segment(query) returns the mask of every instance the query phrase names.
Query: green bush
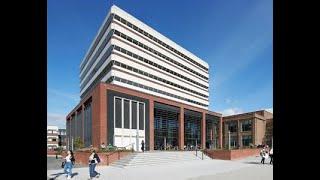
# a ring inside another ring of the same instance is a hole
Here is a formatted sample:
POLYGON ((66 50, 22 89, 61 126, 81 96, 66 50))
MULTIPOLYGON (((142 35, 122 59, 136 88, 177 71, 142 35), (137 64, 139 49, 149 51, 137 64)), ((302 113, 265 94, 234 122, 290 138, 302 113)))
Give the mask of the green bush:
POLYGON ((84 144, 80 137, 77 137, 74 142, 74 147, 75 149, 79 149, 84 148, 84 144))

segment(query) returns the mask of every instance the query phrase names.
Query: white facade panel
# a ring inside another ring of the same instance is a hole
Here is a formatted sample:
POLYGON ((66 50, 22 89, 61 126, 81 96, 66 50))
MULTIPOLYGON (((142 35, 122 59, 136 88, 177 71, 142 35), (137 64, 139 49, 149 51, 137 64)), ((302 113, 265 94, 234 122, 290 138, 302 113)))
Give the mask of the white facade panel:
POLYGON ((92 78, 91 78, 85 87, 80 91, 80 95, 82 95, 91 84, 97 77, 102 70, 107 66, 111 59, 111 56, 109 56, 106 61, 102 64, 101 68, 99 68, 92 78))
MULTIPOLYGON (((205 70, 183 58, 167 49, 163 47, 159 44, 160 45, 154 45, 157 44, 157 43, 149 39, 150 40, 146 40, 147 37, 146 37, 142 35, 141 34, 137 35, 138 33, 128 27, 125 27, 123 24, 119 23, 113 23, 113 27, 117 30, 134 39, 151 48, 174 60, 194 70, 195 70, 202 75, 208 78, 209 78, 208 72, 207 74, 205 71, 205 70)), ((131 42, 126 42, 129 43, 131 42)))
POLYGON ((177 44, 155 30, 149 26, 139 20, 126 12, 118 7, 114 5, 111 8, 111 13, 114 13, 119 15, 119 16, 124 18, 130 22, 130 23, 135 24, 135 25, 149 33, 155 37, 161 40, 172 47, 173 47, 182 53, 196 61, 206 67, 209 68, 209 67, 208 63, 207 63, 196 56, 187 50, 177 44))
POLYGON ((79 67, 81 68, 81 67, 84 62, 84 61, 86 58, 88 54, 93 46, 95 41, 96 41, 98 36, 104 25, 107 21, 110 15, 112 10, 111 9, 109 13, 108 11, 108 13, 102 24, 99 29, 95 37, 87 51, 84 57, 81 62, 79 67))
POLYGON ((208 107, 206 107, 192 103, 188 102, 175 98, 171 97, 155 92, 151 91, 141 88, 137 87, 124 83, 118 81, 114 81, 110 84, 113 84, 125 87, 131 89, 135 90, 149 94, 160 97, 164 98, 178 102, 182 103, 195 107, 201 108, 207 110, 208 110, 208 107))
POLYGON ((134 53, 147 59, 151 61, 169 69, 184 76, 200 83, 208 87, 209 87, 209 82, 192 73, 174 64, 163 59, 158 59, 162 57, 157 58, 157 56, 148 54, 149 53, 145 53, 146 50, 134 44, 129 45, 128 43, 124 43, 123 41, 113 38, 111 39, 111 43, 123 48, 134 53))
POLYGON ((111 41, 109 41, 106 46, 101 52, 101 53, 97 58, 97 59, 93 64, 90 69, 86 74, 80 83, 80 86, 83 84, 86 79, 90 74, 96 66, 103 56, 104 54, 108 49, 111 45, 111 41))
MULTIPOLYGON (((97 52, 103 41, 106 37, 110 31, 111 29, 111 25, 110 25, 103 36, 102 37, 99 42, 92 54, 88 61, 87 62, 84 66, 83 70, 80 73, 79 77, 81 77, 90 62, 91 61, 95 59, 92 59, 95 53, 97 52)), ((90 69, 92 69, 93 66, 94 68, 95 63, 96 65, 98 60, 100 56, 101 58, 101 54, 103 54, 106 50, 108 48, 104 48, 104 49, 98 57, 97 59, 90 69)), ((109 45, 110 41, 109 41, 107 46, 109 45)), ((90 72, 86 73, 89 74, 89 73, 90 72)))
MULTIPOLYGON (((189 84, 190 83, 185 83, 182 81, 176 78, 173 78, 174 75, 170 76, 166 74, 168 73, 163 73, 163 71, 157 70, 154 69, 149 67, 147 63, 140 64, 141 61, 137 60, 133 58, 131 59, 127 59, 130 57, 128 56, 127 55, 128 58, 125 58, 116 54, 113 54, 112 60, 116 60, 117 61, 135 68, 143 70, 143 71, 151 74, 161 78, 177 84, 186 88, 196 91, 205 95, 209 96, 209 92, 196 87, 189 84)), ((157 82, 166 86, 169 86, 173 88, 181 91, 185 91, 187 93, 193 93, 167 84, 160 81, 157 81, 157 82)), ((151 77, 141 76, 143 77, 151 80, 156 81, 156 80, 149 78, 151 77)), ((209 100, 207 99, 209 98, 202 97, 196 94, 193 95, 209 100)))
MULTIPOLYGON (((111 72, 112 76, 116 76, 125 79, 130 80, 134 82, 142 84, 146 86, 152 87, 166 92, 192 100, 208 105, 209 104, 208 101, 204 100, 201 99, 191 95, 186 94, 170 88, 164 87, 164 86, 154 82, 152 82, 148 80, 142 79, 141 77, 134 75, 129 74, 129 71, 125 72, 122 72, 118 70, 117 71, 115 66, 114 68, 111 72)), ((169 96, 168 96, 164 95, 164 97, 171 97, 169 96)), ((148 89, 148 92, 152 92, 154 91, 149 91, 148 89)), ((173 99, 177 100, 179 99, 175 98, 173 99)), ((121 69, 123 71, 127 71, 122 69, 121 69)), ((188 101, 184 101, 182 102, 186 102, 188 101)), ((191 103, 194 105, 196 104, 191 103)))

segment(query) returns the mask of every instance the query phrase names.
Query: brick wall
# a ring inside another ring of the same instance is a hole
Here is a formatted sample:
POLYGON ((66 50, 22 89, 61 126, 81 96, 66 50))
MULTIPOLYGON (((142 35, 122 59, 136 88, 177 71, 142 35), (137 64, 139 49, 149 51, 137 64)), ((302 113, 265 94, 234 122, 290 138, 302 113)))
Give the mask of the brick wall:
MULTIPOLYGON (((97 153, 100 158, 101 162, 97 165, 109 165, 113 162, 118 160, 130 154, 132 152, 125 151, 127 152, 119 152, 111 153, 113 152, 103 153, 97 153)), ((88 160, 91 153, 89 152, 74 152, 74 156, 76 160, 75 164, 88 165, 88 160)), ((62 155, 64 158, 66 155, 65 151, 62 155)))
POLYGON ((206 150, 205 153, 210 157, 214 159, 231 160, 237 159, 241 159, 250 156, 259 155, 260 149, 238 149, 236 150, 206 150))

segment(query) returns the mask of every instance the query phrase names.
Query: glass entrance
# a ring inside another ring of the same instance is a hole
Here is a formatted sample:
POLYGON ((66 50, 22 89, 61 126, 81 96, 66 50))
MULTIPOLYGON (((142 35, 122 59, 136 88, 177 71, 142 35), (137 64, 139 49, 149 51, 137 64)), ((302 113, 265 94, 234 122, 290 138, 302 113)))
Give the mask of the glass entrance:
POLYGON ((158 108, 154 108, 154 149, 157 150, 178 150, 178 113, 176 112, 158 108))
POLYGON ((185 110, 184 119, 184 143, 186 147, 187 150, 195 150, 195 149, 198 145, 198 148, 201 147, 201 123, 202 117, 201 113, 189 110, 185 110))
POLYGON ((214 116, 212 115, 206 114, 206 148, 209 149, 218 149, 219 147, 219 117, 214 116))

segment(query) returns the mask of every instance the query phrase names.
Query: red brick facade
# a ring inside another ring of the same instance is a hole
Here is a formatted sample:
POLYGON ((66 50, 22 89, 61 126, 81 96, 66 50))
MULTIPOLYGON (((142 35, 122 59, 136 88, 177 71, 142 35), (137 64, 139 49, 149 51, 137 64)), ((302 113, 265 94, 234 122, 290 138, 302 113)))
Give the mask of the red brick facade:
MULTIPOLYGON (((154 102, 157 102, 169 105, 178 107, 180 108, 179 127, 179 148, 182 149, 184 148, 184 109, 188 109, 202 113, 201 133, 202 137, 202 147, 205 148, 205 139, 206 135, 205 120, 205 114, 209 114, 217 116, 221 118, 221 114, 213 112, 185 104, 163 98, 157 96, 151 95, 134 90, 116 85, 112 84, 100 83, 94 87, 90 93, 84 98, 82 100, 68 115, 66 119, 68 120, 72 119, 70 118, 75 112, 75 110, 81 107, 83 110, 83 105, 88 99, 92 98, 92 145, 97 148, 102 142, 106 143, 107 131, 106 123, 107 117, 107 91, 110 90, 150 100, 149 101, 149 110, 150 132, 149 143, 150 150, 154 150, 154 102)), ((222 147, 222 120, 220 120, 219 137, 219 146, 222 147)))

